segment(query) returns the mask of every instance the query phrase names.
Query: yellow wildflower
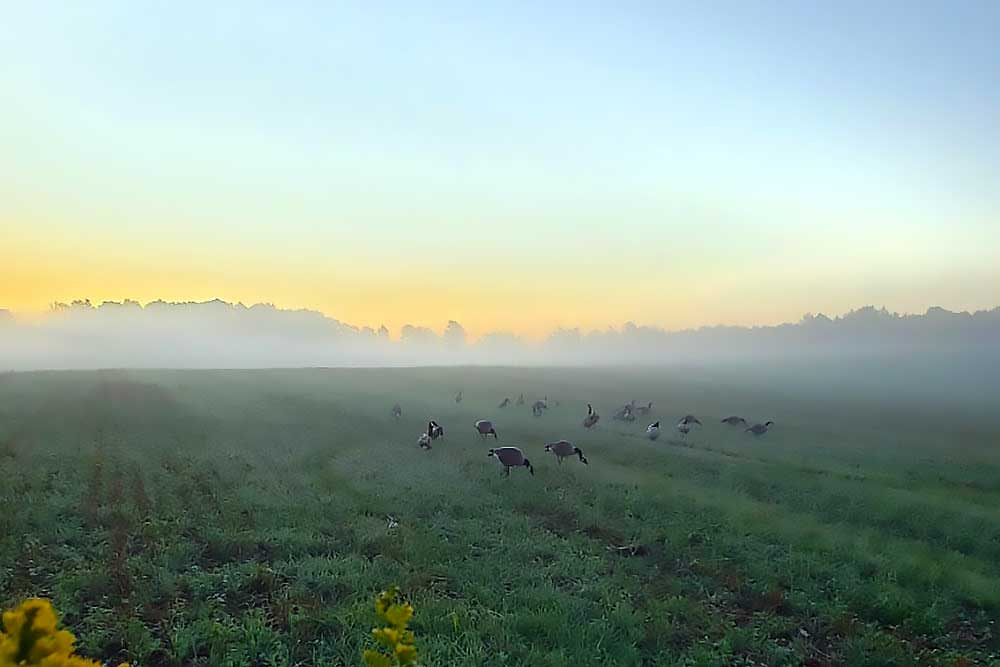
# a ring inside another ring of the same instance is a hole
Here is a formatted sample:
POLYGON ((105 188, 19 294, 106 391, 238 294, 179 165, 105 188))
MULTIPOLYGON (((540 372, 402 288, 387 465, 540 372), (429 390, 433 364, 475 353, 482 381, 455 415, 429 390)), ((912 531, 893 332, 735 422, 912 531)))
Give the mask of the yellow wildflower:
POLYGON ((375 600, 375 611, 379 618, 388 625, 374 628, 372 632, 374 639, 388 650, 389 654, 374 650, 366 650, 362 653, 366 667, 391 667, 395 665, 402 667, 416 667, 418 658, 412 631, 408 630, 408 625, 413 616, 413 606, 400 600, 399 589, 394 587, 381 593, 375 600))
MULTIPOLYGON (((3 627, 0 631, 0 667, 101 667, 100 663, 73 654, 75 638, 69 631, 58 629, 58 618, 49 600, 35 598, 27 600, 16 608, 2 613, 3 627)), ((128 667, 125 663, 119 667, 128 667)))

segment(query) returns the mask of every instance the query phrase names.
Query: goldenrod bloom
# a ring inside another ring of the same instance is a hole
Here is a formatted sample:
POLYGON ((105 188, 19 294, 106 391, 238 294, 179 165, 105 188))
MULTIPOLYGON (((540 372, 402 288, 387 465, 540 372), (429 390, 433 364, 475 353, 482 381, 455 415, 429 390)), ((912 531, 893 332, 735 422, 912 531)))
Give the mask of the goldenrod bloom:
MULTIPOLYGON (((100 663, 72 654, 76 638, 69 631, 58 629, 58 618, 49 600, 35 598, 27 600, 16 608, 3 613, 3 628, 0 632, 0 667, 101 667, 100 663)), ((124 664, 119 667, 128 667, 124 664)))
POLYGON ((400 592, 395 587, 381 593, 375 600, 375 609, 377 616, 385 622, 387 626, 374 628, 372 632, 374 639, 390 651, 390 655, 374 650, 363 651, 363 658, 367 667, 390 667, 394 664, 404 667, 417 667, 417 653, 414 644, 414 636, 407 626, 414 613, 413 607, 405 602, 398 602, 400 592))

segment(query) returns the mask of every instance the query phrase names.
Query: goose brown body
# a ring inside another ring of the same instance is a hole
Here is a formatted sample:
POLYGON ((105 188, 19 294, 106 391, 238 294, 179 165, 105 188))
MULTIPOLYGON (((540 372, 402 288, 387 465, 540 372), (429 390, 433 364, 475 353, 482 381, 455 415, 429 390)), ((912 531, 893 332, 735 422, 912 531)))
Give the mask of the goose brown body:
POLYGON ((488 456, 496 458, 499 464, 504 467, 505 474, 509 477, 511 467, 526 467, 533 476, 533 466, 520 449, 516 447, 508 447, 489 449, 488 456))
POLYGON ((479 434, 485 438, 492 434, 495 439, 498 439, 498 435, 492 422, 488 420, 479 420, 475 422, 475 427, 479 434))
POLYGON ((754 435, 759 436, 764 434, 768 432, 769 428, 773 425, 773 421, 768 421, 762 424, 760 423, 755 424, 751 427, 748 428, 744 431, 754 435))
POLYGON ((585 464, 589 464, 581 449, 575 446, 571 442, 564 440, 561 440, 545 445, 545 451, 553 453, 557 456, 557 463, 561 464, 564 458, 575 455, 578 456, 580 461, 585 464))

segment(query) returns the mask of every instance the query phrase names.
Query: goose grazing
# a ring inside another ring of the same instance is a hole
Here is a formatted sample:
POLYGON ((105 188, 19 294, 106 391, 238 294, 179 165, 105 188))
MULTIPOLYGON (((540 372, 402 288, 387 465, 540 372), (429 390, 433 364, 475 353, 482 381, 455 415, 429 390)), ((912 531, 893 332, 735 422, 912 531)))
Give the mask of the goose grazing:
POLYGON ((534 474, 532 465, 518 447, 501 447, 489 450, 488 456, 495 457, 499 464, 504 467, 506 476, 509 477, 511 467, 527 467, 532 476, 534 474))
POLYGON ((505 408, 509 406, 511 402, 511 400, 509 397, 505 397, 502 402, 498 405, 498 408, 505 408))
POLYGON ((392 415, 395 419, 399 419, 402 415, 402 410, 400 405, 397 402, 392 408, 392 415))
POLYGON ((646 434, 649 439, 655 441, 659 437, 660 433, 660 422, 656 421, 648 425, 646 429, 646 434))
POLYGON ((458 404, 462 402, 463 394, 462 396, 462 391, 460 390, 455 397, 455 403, 458 404))
POLYGON ((583 420, 583 426, 588 429, 592 427, 597 424, 600 418, 598 414, 593 410, 592 406, 588 402, 588 413, 587 417, 583 420))
POLYGON ((495 439, 498 439, 498 435, 492 422, 488 420, 479 420, 475 422, 475 427, 481 436, 485 438, 492 434, 495 439))
POLYGON ((635 407, 635 413, 641 416, 646 416, 650 414, 652 409, 653 404, 650 400, 646 406, 639 406, 635 407))
POLYGON ((698 418, 690 414, 688 414, 679 421, 677 425, 685 425, 690 428, 692 425, 696 425, 701 426, 702 424, 698 418))
POLYGON ((543 411, 548 409, 547 401, 547 397, 543 400, 539 400, 535 401, 532 405, 532 409, 533 415, 537 417, 542 415, 543 411))
POLYGON ((518 398, 516 404, 518 406, 524 405, 525 401, 523 392, 521 393, 518 398))
POLYGON ((444 433, 443 427, 434 420, 430 420, 428 424, 427 433, 431 440, 434 440, 443 437, 444 433))
POLYGON ((721 424, 722 423, 732 426, 741 426, 739 425, 747 426, 747 422, 744 418, 737 416, 730 416, 721 420, 721 424))
POLYGON ((563 459, 569 456, 577 455, 582 463, 589 464, 581 449, 575 446, 571 443, 565 440, 560 440, 555 442, 546 444, 544 448, 546 452, 550 452, 555 454, 557 458, 557 462, 561 464, 563 459))
POLYGON ((431 443, 432 439, 431 436, 426 433, 424 433, 419 436, 417 443, 420 448, 427 450, 431 449, 431 443))
POLYGON ((747 432, 751 433, 755 436, 759 436, 764 434, 768 432, 769 428, 773 425, 773 421, 768 421, 763 424, 758 423, 744 430, 747 432))
POLYGON ((631 403, 626 404, 613 414, 613 419, 617 420, 630 422, 635 420, 634 411, 634 401, 629 402, 631 403))

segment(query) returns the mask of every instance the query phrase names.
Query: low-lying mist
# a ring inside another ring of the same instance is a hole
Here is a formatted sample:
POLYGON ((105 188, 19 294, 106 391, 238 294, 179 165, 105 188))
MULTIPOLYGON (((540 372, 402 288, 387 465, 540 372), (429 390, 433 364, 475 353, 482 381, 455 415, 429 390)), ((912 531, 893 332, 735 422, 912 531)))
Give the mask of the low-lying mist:
POLYGON ((723 367, 726 379, 780 379, 791 387, 805 384, 855 392, 871 389, 950 402, 990 400, 1000 386, 1000 308, 969 314, 932 308, 922 315, 900 315, 868 306, 836 318, 807 314, 799 323, 753 328, 721 326, 674 332, 627 323, 620 328, 601 331, 557 330, 540 343, 527 342, 509 334, 493 333, 472 341, 459 322, 449 322, 441 335, 423 327, 404 326, 397 341, 384 329, 351 326, 314 311, 281 309, 262 303, 250 307, 215 300, 201 303, 121 302, 57 304, 40 320, 24 322, 0 310, 0 370, 124 368, 254 368, 279 367, 467 365, 586 366, 675 366, 688 368, 693 377, 707 378, 723 367))

